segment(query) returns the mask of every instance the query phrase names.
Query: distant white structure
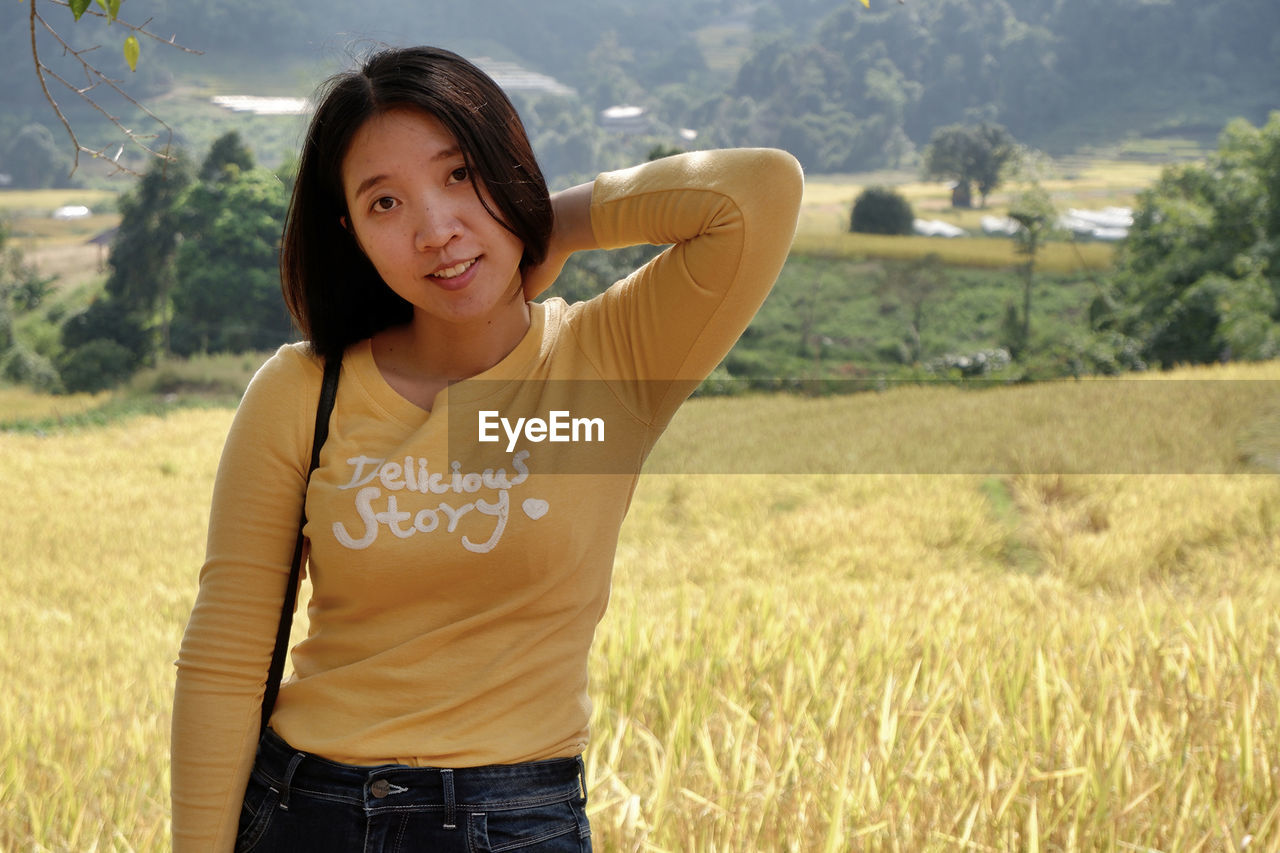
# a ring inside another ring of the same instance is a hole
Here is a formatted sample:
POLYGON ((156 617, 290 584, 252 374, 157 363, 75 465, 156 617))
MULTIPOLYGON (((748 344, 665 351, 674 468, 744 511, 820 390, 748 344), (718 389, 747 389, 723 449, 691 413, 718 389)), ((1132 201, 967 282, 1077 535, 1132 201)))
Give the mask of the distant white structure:
POLYGON ((962 228, 940 220, 927 220, 916 218, 913 222, 913 232, 918 235, 934 237, 953 238, 966 236, 967 232, 962 228))
MULTIPOLYGON (((1117 241, 1125 238, 1133 223, 1132 209, 1125 207, 1108 207, 1100 210, 1069 209, 1056 220, 1056 227, 1061 230, 1068 231, 1077 237, 1105 241, 1117 241)), ((995 236, 1014 236, 1022 226, 1009 217, 982 216, 981 227, 984 234, 995 236)))
POLYGON ((648 117, 644 107, 630 105, 615 105, 602 110, 600 114, 600 124, 604 129, 624 133, 640 133, 648 130, 648 117))
POLYGON ((1014 236, 1021 226, 1014 220, 1010 218, 985 215, 981 218, 981 228, 984 234, 995 236, 1014 236))
POLYGON ((528 70, 513 62, 497 60, 486 57, 475 58, 474 63, 493 79, 505 91, 529 91, 569 97, 576 95, 575 90, 546 75, 528 70))
POLYGON ((222 95, 211 98, 212 103, 235 112, 246 112, 258 115, 298 115, 306 112, 311 108, 306 98, 286 97, 270 97, 246 95, 222 95))
POLYGON ((51 217, 56 220, 69 220, 87 217, 91 212, 87 206, 79 205, 65 205, 54 210, 51 217))
MULTIPOLYGON (((487 73, 503 90, 539 92, 561 96, 575 96, 575 90, 546 75, 531 71, 515 63, 481 57, 474 60, 475 64, 487 73)), ((313 107, 307 98, 245 95, 219 95, 211 98, 211 103, 232 111, 260 115, 298 115, 308 113, 313 107)))
POLYGON ((1133 213, 1131 208, 1123 207, 1108 207, 1101 210, 1087 210, 1071 208, 1057 220, 1058 227, 1070 231, 1077 236, 1106 241, 1117 241, 1125 238, 1133 224, 1133 213))

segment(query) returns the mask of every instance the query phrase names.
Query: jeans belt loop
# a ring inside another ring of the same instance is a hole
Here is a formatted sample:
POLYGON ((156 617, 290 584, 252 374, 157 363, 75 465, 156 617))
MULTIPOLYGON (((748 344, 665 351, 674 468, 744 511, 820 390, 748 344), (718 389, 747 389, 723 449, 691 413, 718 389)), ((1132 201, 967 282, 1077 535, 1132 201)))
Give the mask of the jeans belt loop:
POLYGON ((584 806, 587 802, 588 795, 587 788, 587 779, 584 759, 580 753, 576 758, 578 768, 579 784, 581 796, 584 806))
POLYGON ((456 828, 456 805, 453 773, 453 769, 442 769, 441 771, 446 812, 443 828, 451 831, 456 828))
POLYGON ((292 757, 286 771, 284 778, 280 797, 279 808, 287 811, 289 807, 289 800, 291 784, 293 776, 298 766, 305 757, 305 753, 300 752, 296 752, 292 757))

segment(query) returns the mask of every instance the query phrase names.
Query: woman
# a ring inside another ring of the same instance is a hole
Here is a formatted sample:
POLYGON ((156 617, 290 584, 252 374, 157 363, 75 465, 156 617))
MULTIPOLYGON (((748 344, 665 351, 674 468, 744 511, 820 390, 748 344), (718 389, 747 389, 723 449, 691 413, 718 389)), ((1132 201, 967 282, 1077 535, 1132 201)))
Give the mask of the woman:
POLYGON ((590 850, 581 756, 588 735, 587 654, 607 601, 617 536, 642 462, 677 407, 732 347, 772 285, 794 232, 802 182, 798 164, 780 151, 732 151, 683 155, 615 173, 549 197, 516 113, 499 88, 472 64, 444 50, 387 50, 330 82, 310 125, 284 236, 282 270, 286 300, 307 341, 282 348, 255 376, 235 417, 218 472, 199 594, 180 652, 173 724, 173 831, 176 850, 590 850), (264 682, 304 496, 312 594, 309 636, 292 651, 294 674, 281 688, 266 736, 258 738, 264 682), (589 303, 533 302, 575 250, 672 243, 672 248, 589 303), (342 358, 338 395, 317 471, 306 481, 313 421, 324 361, 342 358))

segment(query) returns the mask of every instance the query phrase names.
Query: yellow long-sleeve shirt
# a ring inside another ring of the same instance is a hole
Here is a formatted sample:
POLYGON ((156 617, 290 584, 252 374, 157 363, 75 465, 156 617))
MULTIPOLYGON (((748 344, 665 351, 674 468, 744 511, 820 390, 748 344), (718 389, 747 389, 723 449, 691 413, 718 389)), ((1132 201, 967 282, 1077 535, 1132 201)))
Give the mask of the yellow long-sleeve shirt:
POLYGON ((773 285, 794 233, 802 186, 799 165, 782 151, 736 150, 680 155, 596 178, 591 205, 592 230, 601 247, 672 243, 666 252, 595 299, 569 306, 559 299, 531 305, 531 328, 499 364, 440 393, 430 414, 399 396, 381 377, 366 339, 346 351, 329 436, 308 489, 305 484, 322 365, 300 346, 285 346, 257 373, 237 413, 219 467, 198 597, 179 653, 172 742, 173 837, 176 851, 231 851, 256 744, 262 694, 305 491, 312 591, 309 636, 291 651, 295 674, 281 689, 270 725, 295 747, 348 763, 468 766, 576 755, 585 747, 591 706, 587 694, 587 656, 596 625, 605 611, 617 538, 641 464, 677 407, 731 348, 773 285), (548 435, 513 428, 520 417, 545 421, 548 435))

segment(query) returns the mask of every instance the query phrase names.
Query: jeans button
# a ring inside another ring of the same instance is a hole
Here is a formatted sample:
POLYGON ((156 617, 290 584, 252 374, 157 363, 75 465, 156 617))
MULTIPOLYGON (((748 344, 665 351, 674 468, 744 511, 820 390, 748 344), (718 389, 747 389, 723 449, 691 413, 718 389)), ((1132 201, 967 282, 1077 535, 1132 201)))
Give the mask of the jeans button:
POLYGON ((384 798, 390 793, 390 783, 384 779, 379 779, 372 783, 370 790, 371 794, 376 798, 384 798))

